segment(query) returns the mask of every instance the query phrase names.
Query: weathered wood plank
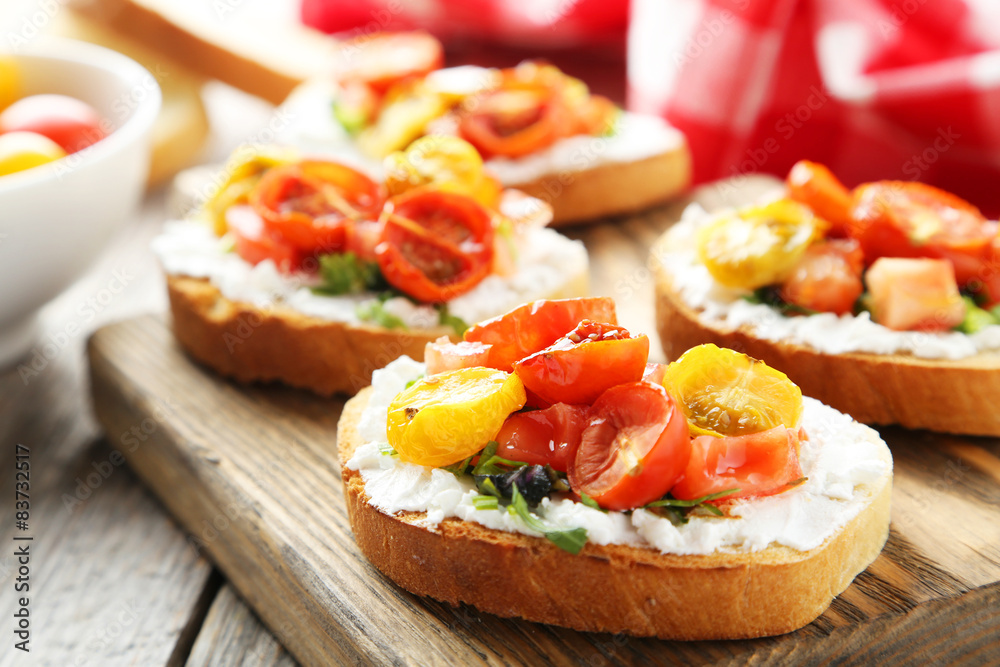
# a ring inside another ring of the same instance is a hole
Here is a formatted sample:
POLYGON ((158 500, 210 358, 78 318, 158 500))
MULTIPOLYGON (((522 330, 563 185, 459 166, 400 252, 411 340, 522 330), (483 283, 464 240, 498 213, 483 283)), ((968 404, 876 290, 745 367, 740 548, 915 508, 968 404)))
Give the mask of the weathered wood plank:
MULTIPOLYGON (((772 656, 790 662, 852 656, 879 634, 869 626, 914 634, 912 654, 924 659, 985 650, 981 643, 1000 627, 1000 618, 983 614, 976 605, 993 599, 981 584, 1000 581, 1000 566, 989 548, 977 541, 951 545, 946 534, 981 534, 981 543, 990 540, 1000 515, 993 478, 975 470, 933 492, 931 504, 907 488, 927 484, 926 467, 940 467, 951 455, 934 450, 935 437, 886 429, 896 458, 898 491, 894 497, 894 528, 884 554, 812 626, 783 637, 746 642, 682 643, 588 634, 494 617, 467 607, 454 608, 404 593, 371 568, 355 548, 343 507, 332 426, 342 404, 279 388, 233 386, 186 360, 161 320, 146 318, 106 328, 95 337, 91 347, 97 408, 110 431, 157 408, 159 396, 171 396, 176 409, 145 446, 129 455, 133 466, 202 544, 251 606, 303 664, 374 661, 403 663, 526 664, 544 657, 553 664, 703 664, 772 656), (922 626, 907 619, 919 610, 966 644, 917 642, 922 626), (944 522, 951 527, 932 546, 923 538, 944 522)), ((905 651, 908 643, 883 640, 884 650, 905 651)), ((979 448, 980 439, 954 439, 963 447, 979 448)))
POLYGON ((298 663, 281 647, 280 638, 294 621, 290 619, 273 634, 264 627, 254 614, 238 596, 231 586, 225 585, 221 589, 212 604, 186 663, 187 667, 225 667, 251 664, 260 667, 295 667, 298 663))
POLYGON ((0 665, 28 664, 51 665, 169 664, 185 656, 207 605, 211 566, 188 545, 183 533, 111 448, 122 443, 96 439, 98 432, 87 397, 83 350, 86 337, 97 326, 162 304, 158 279, 145 249, 156 228, 157 213, 148 211, 145 217, 123 232, 87 276, 43 311, 41 335, 33 353, 0 373, 0 438, 6 449, 0 460, 0 495, 7 500, 0 518, 0 614, 4 619, 0 665), (12 620, 16 602, 13 578, 18 575, 14 555, 14 447, 18 442, 30 448, 30 530, 16 532, 18 536, 32 535, 30 570, 31 653, 25 654, 13 649, 12 620))

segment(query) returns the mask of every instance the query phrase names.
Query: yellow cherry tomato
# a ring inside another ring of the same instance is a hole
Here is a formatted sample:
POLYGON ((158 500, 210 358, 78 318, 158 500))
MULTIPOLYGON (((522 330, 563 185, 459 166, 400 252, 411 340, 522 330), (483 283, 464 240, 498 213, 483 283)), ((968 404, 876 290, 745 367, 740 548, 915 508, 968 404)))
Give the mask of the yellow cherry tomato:
POLYGON ((398 395, 391 403, 388 411, 387 428, 388 442, 405 462, 437 467, 457 463, 481 450, 499 431, 507 417, 525 405, 526 395, 522 382, 516 375, 493 369, 476 367, 456 370, 425 377, 398 395))
POLYGON ((0 176, 22 171, 49 163, 66 156, 66 152, 56 143, 42 135, 31 132, 11 132, 0 135, 0 176))
POLYGON ((802 391, 783 373, 756 359, 726 348, 720 348, 712 344, 704 344, 690 349, 667 367, 663 383, 668 392, 678 401, 686 415, 692 435, 739 436, 765 431, 780 425, 793 428, 798 425, 803 410, 802 391))
POLYGON ((423 134, 428 123, 444 114, 449 108, 444 96, 430 90, 420 82, 416 82, 390 90, 374 123, 361 130, 357 137, 357 143, 362 152, 374 158, 384 158, 394 151, 401 150, 423 134))
POLYGON ((20 97, 20 73, 16 61, 13 57, 6 55, 0 55, 0 110, 4 109, 15 101, 20 97))
POLYGON ((209 197, 202 208, 202 215, 211 222, 216 234, 220 236, 226 233, 227 229, 225 211, 232 206, 247 203, 250 192, 266 171, 273 167, 291 163, 299 159, 298 153, 291 149, 273 146, 267 146, 259 148, 249 146, 244 149, 238 149, 230 157, 225 166, 218 186, 209 197))
POLYGON ((472 197, 485 206, 496 207, 502 187, 499 182, 485 171, 482 158, 473 146, 459 137, 440 135, 428 135, 418 139, 408 146, 406 150, 393 152, 383 161, 386 175, 386 187, 391 197, 415 188, 430 185, 453 190, 472 197))
POLYGON ((816 217, 808 207, 788 199, 782 199, 763 206, 749 207, 717 218, 699 230, 697 248, 699 257, 715 280, 724 285, 735 288, 754 289, 783 281, 802 257, 810 244, 821 236, 828 224, 816 217))

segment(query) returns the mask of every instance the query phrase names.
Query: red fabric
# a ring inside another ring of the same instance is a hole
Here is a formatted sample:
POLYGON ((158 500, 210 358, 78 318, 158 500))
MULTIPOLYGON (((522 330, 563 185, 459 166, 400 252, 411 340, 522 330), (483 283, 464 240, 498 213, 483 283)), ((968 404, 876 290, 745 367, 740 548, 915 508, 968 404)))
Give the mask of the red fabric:
POLYGON ((1000 9, 954 0, 633 0, 629 44, 629 107, 634 110, 662 115, 686 133, 693 151, 696 181, 763 172, 784 176, 796 160, 806 158, 827 164, 849 187, 866 180, 889 179, 923 180, 956 192, 995 215, 1000 207, 1000 102, 1000 9))
POLYGON ((628 0, 302 0, 301 17, 305 24, 329 33, 368 33, 384 30, 400 30, 425 29, 446 41, 467 41, 485 40, 506 45, 531 46, 538 49, 623 42, 628 16, 628 0))

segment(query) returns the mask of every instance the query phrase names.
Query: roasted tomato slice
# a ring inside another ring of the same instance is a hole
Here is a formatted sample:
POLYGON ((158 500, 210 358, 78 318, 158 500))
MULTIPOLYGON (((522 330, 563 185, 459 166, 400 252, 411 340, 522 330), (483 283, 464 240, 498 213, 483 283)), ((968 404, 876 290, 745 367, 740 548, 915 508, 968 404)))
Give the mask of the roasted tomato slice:
POLYGON ((988 222, 976 207, 954 195, 929 185, 916 182, 881 181, 860 186, 854 191, 851 219, 850 234, 861 243, 867 265, 882 257, 925 257, 947 259, 952 262, 960 286, 978 277, 988 259, 990 241, 996 233, 995 227, 988 222))
POLYGON ((514 413, 506 421, 497 436, 498 447, 497 454, 501 457, 534 465, 549 465, 555 470, 565 472, 579 445, 582 433, 588 422, 589 406, 558 403, 545 409, 514 413))
POLYGON ((266 228, 262 219, 249 205, 236 205, 226 210, 225 221, 228 229, 235 239, 235 248, 238 255, 247 262, 254 265, 266 260, 272 260, 281 272, 288 273, 300 267, 303 259, 302 253, 279 236, 266 228))
POLYGON ((384 200, 380 187, 364 174, 342 164, 323 161, 305 161, 273 168, 264 175, 251 192, 249 199, 256 212, 263 218, 268 228, 277 233, 292 245, 307 253, 329 253, 343 250, 346 238, 347 221, 378 219, 384 200))
POLYGON ((503 315, 472 326, 464 334, 464 340, 492 344, 488 366, 507 371, 512 370, 514 362, 543 349, 571 331, 584 319, 613 324, 617 324, 614 300, 606 297, 586 297, 581 298, 554 300, 539 300, 518 307, 503 315))
POLYGON ((677 499, 690 500, 732 489, 740 489, 735 494, 724 496, 725 500, 748 497, 772 495, 788 488, 790 483, 801 479, 802 472, 799 460, 800 430, 779 426, 768 430, 747 435, 726 437, 700 436, 693 439, 689 459, 683 476, 669 492, 677 499))
POLYGON ((821 164, 805 160, 795 163, 789 173, 786 180, 790 198, 808 206, 819 217, 831 224, 826 234, 831 237, 844 237, 848 235, 851 205, 851 193, 832 173, 828 168, 821 164))
POLYGON ((955 279, 953 267, 946 260, 926 258, 885 258, 878 259, 869 269, 865 277, 870 291, 872 318, 878 323, 895 330, 947 331, 961 323, 966 313, 965 303, 961 296, 955 279))
POLYGON ((443 66, 443 48, 439 40, 424 31, 407 32, 381 32, 340 42, 335 68, 340 81, 365 83, 378 93, 383 93, 404 79, 421 77, 443 66))
POLYGON ((781 286, 781 297, 787 302, 812 311, 843 314, 852 312, 855 303, 864 290, 862 275, 864 258, 859 244, 853 239, 832 239, 814 244, 807 249, 804 255, 781 286))
POLYGON ((459 126, 460 136, 476 147, 484 157, 500 156, 509 157, 518 157, 537 151, 550 145, 563 135, 571 120, 567 110, 561 99, 548 87, 520 82, 480 95, 478 105, 462 114, 459 126))
POLYGON ((562 402, 574 404, 590 404, 614 385, 639 381, 643 377, 648 357, 649 341, 645 335, 632 336, 626 329, 613 325, 584 320, 575 329, 542 350, 514 363, 514 369, 528 390, 547 404, 562 402))
POLYGON ((462 194, 436 189, 416 189, 392 200, 383 215, 384 227, 375 253, 385 279, 396 288, 423 302, 445 302, 472 289, 491 271, 494 248, 494 232, 490 213, 473 199, 462 194))
POLYGON ((662 386, 641 381, 615 386, 603 393, 591 408, 589 425, 584 429, 580 444, 568 470, 568 479, 573 490, 590 496, 602 507, 614 510, 627 510, 642 506, 660 498, 671 489, 686 469, 692 445, 684 415, 662 386))

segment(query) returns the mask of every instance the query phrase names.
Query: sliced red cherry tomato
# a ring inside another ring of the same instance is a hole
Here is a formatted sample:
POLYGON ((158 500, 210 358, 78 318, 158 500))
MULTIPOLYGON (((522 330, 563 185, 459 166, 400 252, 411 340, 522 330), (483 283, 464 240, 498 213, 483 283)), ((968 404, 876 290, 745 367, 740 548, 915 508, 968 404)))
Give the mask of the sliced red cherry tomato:
POLYGON ((989 245, 995 231, 976 207, 954 195, 929 185, 915 182, 881 181, 860 186, 854 192, 851 213, 850 235, 860 241, 868 265, 881 257, 925 257, 947 259, 954 265, 959 286, 977 277, 988 258, 989 245))
POLYGON ((863 255, 859 244, 853 239, 832 239, 811 245, 781 287, 781 296, 787 302, 814 311, 841 314, 852 312, 855 303, 864 290, 862 279, 863 255))
POLYGON ((63 95, 45 94, 26 97, 13 103, 0 114, 0 133, 15 132, 33 132, 48 137, 68 153, 74 153, 95 143, 106 136, 97 112, 89 105, 75 98, 63 95))
POLYGON ((670 491, 676 499, 690 500, 736 488, 738 492, 725 496, 723 500, 770 495, 786 490, 791 482, 801 479, 802 472, 799 460, 800 430, 779 426, 771 429, 747 435, 722 437, 700 436, 692 439, 690 457, 682 477, 670 491))
POLYGON ((832 173, 827 167, 821 164, 805 160, 801 160, 795 164, 789 172, 786 181, 790 198, 808 206, 819 217, 827 221, 831 225, 826 234, 831 237, 847 237, 850 223, 851 193, 832 173))
POLYGON ((307 253, 325 253, 338 252, 344 249, 348 220, 374 220, 379 216, 384 200, 379 185, 363 174, 342 164, 323 161, 305 161, 299 163, 275 167, 267 171, 251 192, 249 200, 266 225, 292 245, 307 253))
POLYGON ((503 315, 472 326, 464 333, 464 340, 487 343, 492 345, 488 366, 510 372, 515 362, 546 347, 571 331, 584 319, 611 324, 617 324, 614 300, 606 297, 586 297, 581 298, 554 300, 539 300, 518 307, 503 315))
POLYGON ((382 234, 383 224, 381 220, 354 219, 347 222, 345 229, 344 251, 353 253, 361 259, 368 261, 375 261, 376 257, 375 249, 382 234))
POLYGON ((300 267, 303 259, 302 253, 279 236, 266 228, 262 219, 249 205, 230 206, 226 211, 225 216, 228 230, 234 235, 237 254, 243 259, 254 265, 266 260, 272 260, 281 272, 288 273, 300 267))
POLYGON ((514 363, 514 370, 521 379, 527 389, 547 403, 590 404, 609 388, 619 384, 640 381, 644 375, 649 351, 649 339, 644 335, 632 336, 626 329, 613 325, 584 320, 575 329, 542 350, 514 363))
POLYGON ((476 147, 484 157, 500 156, 517 157, 535 152, 552 144, 567 132, 572 120, 561 99, 550 88, 529 84, 519 84, 498 89, 480 96, 478 106, 462 114, 459 127, 461 137, 476 147))
POLYGON ((660 498, 671 489, 686 469, 692 448, 685 416, 662 386, 644 382, 636 382, 613 387, 600 396, 591 408, 589 425, 584 429, 579 447, 567 471, 571 488, 578 493, 586 493, 602 507, 614 510, 627 510, 642 506, 660 498))
POLYGON ((336 70, 339 80, 365 83, 381 95, 394 85, 406 79, 420 77, 442 67, 444 57, 443 48, 439 40, 424 31, 407 32, 384 32, 362 36, 342 42, 339 46, 336 70))
POLYGON ((493 262, 494 232, 490 213, 472 198, 455 192, 429 188, 422 188, 410 191, 392 200, 383 217, 384 227, 376 250, 377 260, 384 276, 389 283, 413 297, 423 302, 445 302, 468 291, 488 275, 493 262))
POLYGON ((501 457, 534 465, 549 465, 555 470, 565 472, 579 445, 582 433, 588 422, 589 406, 557 403, 546 409, 515 413, 509 417, 496 437, 498 444, 497 454, 501 457))

